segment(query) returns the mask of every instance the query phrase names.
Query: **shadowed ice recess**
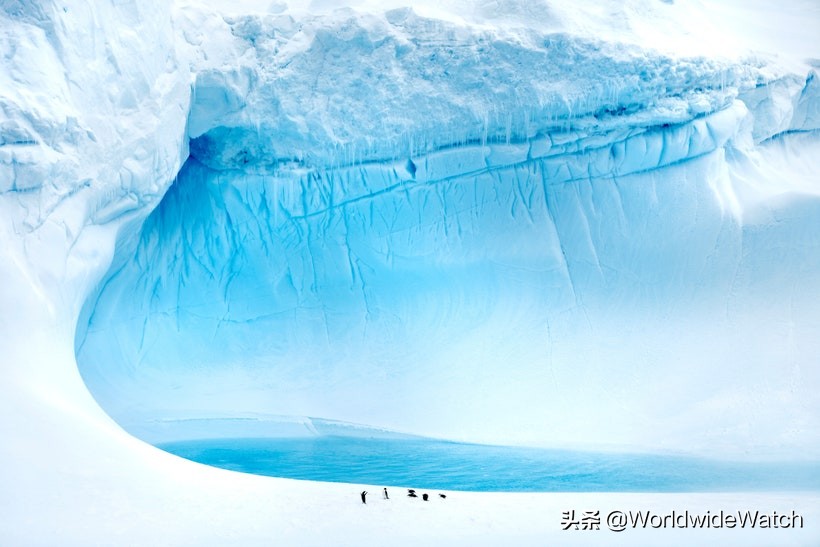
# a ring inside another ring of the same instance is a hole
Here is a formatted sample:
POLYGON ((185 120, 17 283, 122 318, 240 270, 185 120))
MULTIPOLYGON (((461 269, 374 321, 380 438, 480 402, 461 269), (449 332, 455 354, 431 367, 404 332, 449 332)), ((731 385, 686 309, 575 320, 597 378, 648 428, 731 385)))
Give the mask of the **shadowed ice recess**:
MULTIPOLYGON (((820 314, 820 200, 811 158, 818 150, 818 78, 773 75, 758 58, 735 62, 669 56, 631 46, 553 33, 529 33, 521 40, 423 18, 402 9, 380 18, 312 19, 304 36, 278 19, 235 18, 222 21, 255 57, 235 67, 203 70, 197 78, 188 126, 190 155, 158 207, 132 236, 123 235, 111 271, 86 305, 77 338, 77 357, 84 379, 101 405, 126 429, 149 442, 303 435, 299 446, 325 443, 306 415, 463 442, 597 450, 669 451, 751 461, 801 456, 816 460, 817 397, 820 314)), ((605 489, 631 489, 628 473, 605 489)))

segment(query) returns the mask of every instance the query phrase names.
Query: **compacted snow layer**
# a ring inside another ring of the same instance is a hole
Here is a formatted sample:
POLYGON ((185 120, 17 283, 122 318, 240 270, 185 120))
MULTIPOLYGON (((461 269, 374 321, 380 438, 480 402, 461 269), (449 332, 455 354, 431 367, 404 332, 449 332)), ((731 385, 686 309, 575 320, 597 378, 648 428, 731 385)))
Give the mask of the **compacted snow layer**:
POLYGON ((5 2, 0 9, 0 330, 0 543, 12 545, 165 544, 169 545, 414 543, 557 543, 811 545, 818 541, 819 497, 813 494, 537 495, 461 493, 425 506, 404 498, 360 504, 359 487, 253 477, 200 466, 163 453, 126 434, 119 425, 150 440, 195 431, 177 424, 210 423, 222 435, 238 417, 281 432, 329 423, 331 432, 354 427, 305 415, 467 440, 685 450, 737 458, 818 458, 818 258, 818 7, 811 2, 726 4, 631 1, 601 8, 598 3, 488 2, 357 3, 340 9, 331 3, 232 3, 230 7, 68 0, 58 3, 5 2), (561 531, 562 511, 661 510, 799 512, 806 527, 786 530, 561 531))

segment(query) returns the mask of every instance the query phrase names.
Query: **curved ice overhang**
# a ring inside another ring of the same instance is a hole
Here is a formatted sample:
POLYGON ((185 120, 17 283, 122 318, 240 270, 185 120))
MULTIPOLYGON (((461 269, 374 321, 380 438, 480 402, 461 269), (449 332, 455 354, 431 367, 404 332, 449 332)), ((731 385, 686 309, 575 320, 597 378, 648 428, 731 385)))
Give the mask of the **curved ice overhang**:
POLYGON ((674 57, 633 45, 559 32, 544 33, 522 29, 516 36, 422 18, 405 9, 380 17, 353 13, 298 22, 283 16, 275 19, 239 18, 227 25, 241 54, 237 66, 208 68, 197 75, 188 129, 194 158, 213 168, 265 172, 286 168, 326 169, 351 164, 415 156, 467 144, 530 143, 557 138, 578 143, 576 150, 618 140, 657 127, 678 125, 729 107, 739 90, 751 89, 768 81, 763 61, 750 58, 740 63, 703 57, 674 57))
MULTIPOLYGON (((71 320, 109 263, 115 264, 79 320, 77 353, 94 394, 121 421, 236 413, 237 400, 262 413, 298 413, 363 422, 378 412, 379 400, 358 399, 349 378, 387 378, 401 395, 382 416, 387 426, 480 440, 572 443, 573 421, 542 427, 552 407, 540 405, 547 383, 558 407, 577 396, 610 402, 635 424, 652 399, 624 402, 659 358, 641 358, 640 337, 625 335, 608 318, 600 329, 589 310, 637 310, 645 323, 662 322, 686 297, 737 293, 734 283, 773 277, 765 266, 743 269, 749 247, 723 153, 742 156, 773 136, 817 129, 816 77, 786 72, 765 57, 722 58, 641 47, 634 33, 598 36, 550 9, 539 24, 482 25, 454 18, 422 17, 409 10, 334 11, 322 16, 287 13, 226 17, 187 7, 174 15, 180 41, 169 39, 167 12, 128 4, 95 15, 123 23, 67 46, 65 36, 80 36, 90 21, 20 11, 24 20, 3 42, 11 68, 4 76, 3 193, 12 261, 45 308, 71 320), (305 361, 277 378, 229 367, 211 375, 177 366, 192 358, 281 355, 281 348, 305 361), (431 356, 424 348, 448 348, 414 372, 410 360, 397 364, 398 373, 357 362, 391 363, 397 346, 420 363, 431 356), (267 388, 289 380, 298 395, 272 407, 269 396, 247 389, 260 379, 267 388), (427 389, 424 374, 440 380, 435 405, 417 408, 407 386, 427 389), (537 363, 508 376, 474 352, 490 344, 503 349, 484 352, 486 358, 537 363), (143 227, 143 220, 167 189, 191 140, 191 157, 164 202, 143 227), (504 438, 506 411, 515 413, 525 438, 504 438), (351 324, 390 334, 378 340, 348 337, 351 324), (266 346, 267 321, 279 321, 287 338, 266 346), (461 397, 443 391, 456 378, 474 378, 461 397), (606 369, 588 363, 609 362, 606 346, 631 348, 606 369), (584 389, 571 378, 575 366, 597 381, 584 389), (154 42, 147 58, 132 59, 146 35, 154 42), (304 375, 311 363, 332 363, 323 372, 304 375), (648 312, 636 305, 655 298, 664 304, 648 312), (234 394, 220 400, 214 386, 229 386, 234 394), (329 347, 351 351, 336 364, 329 347), (493 295, 481 290, 508 282, 517 280, 493 295), (262 299, 258 291, 273 282, 276 289, 262 299), (601 340, 593 350, 584 349, 584 339, 601 340), (455 419, 433 423, 435 413, 455 419), (401 333, 414 317, 410 337, 401 333), (53 73, 86 77, 48 78, 53 73), (145 20, 165 21, 148 29, 145 20)), ((730 409, 726 423, 738 430, 749 420, 742 415, 763 380, 754 385, 711 391, 698 404, 730 409)), ((797 241, 783 263, 798 265, 811 242, 807 212, 782 234, 762 229, 765 247, 790 238, 797 241)), ((704 374, 687 379, 680 357, 662 352, 666 333, 654 338, 653 349, 690 395, 704 374)), ((793 401, 802 420, 812 403, 802 391, 793 401)), ((608 440, 630 444, 650 425, 608 440)), ((813 287, 811 261, 805 279, 789 287, 813 287)), ((679 431, 691 426, 691 413, 682 413, 679 431)), ((807 343, 797 353, 799 362, 814 349, 807 343)), ((790 368, 791 382, 805 378, 790 368)))
MULTIPOLYGON (((696 450, 758 443, 743 433, 750 419, 760 419, 770 430, 775 423, 756 400, 764 364, 742 340, 751 333, 763 344, 774 340, 754 317, 761 286, 769 290, 779 268, 805 260, 811 216, 749 236, 725 155, 744 155, 772 136, 815 130, 814 79, 776 72, 762 59, 728 60, 679 56, 564 32, 508 35, 426 19, 405 10, 382 17, 345 12, 298 21, 286 16, 221 18, 208 22, 229 33, 234 63, 201 58, 187 127, 191 155, 166 197, 88 306, 89 332, 80 332, 77 349, 84 376, 102 405, 131 431, 148 439, 160 439, 170 424, 209 423, 213 435, 230 434, 231 419, 275 434, 277 420, 302 425, 315 416, 467 440, 545 444, 609 443, 635 446, 663 421, 676 425, 657 443, 682 449, 696 421, 712 408, 724 413, 696 450), (749 257, 786 237, 798 241, 777 266, 761 266, 749 257), (681 396, 658 401, 657 386, 671 378, 681 396), (750 361, 753 381, 732 382, 750 361)), ((784 396, 805 421, 809 394, 784 396)), ((786 311, 777 303, 771 316, 815 318, 806 309, 786 311)), ((783 393, 800 373, 791 367, 774 389, 783 393)), ((775 443, 798 443, 795 433, 778 432, 775 443)), ((811 273, 788 290, 814 286, 811 273)), ((798 351, 800 361, 813 352, 811 344, 798 351)))

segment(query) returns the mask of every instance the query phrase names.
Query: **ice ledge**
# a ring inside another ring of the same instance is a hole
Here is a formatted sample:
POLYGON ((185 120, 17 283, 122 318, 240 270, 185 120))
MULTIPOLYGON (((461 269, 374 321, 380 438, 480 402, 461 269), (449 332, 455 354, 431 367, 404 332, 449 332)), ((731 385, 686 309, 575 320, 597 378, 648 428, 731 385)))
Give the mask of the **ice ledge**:
MULTIPOLYGON (((465 144, 421 155, 383 162, 376 161, 321 171, 294 168, 280 169, 274 180, 281 180, 283 185, 291 185, 295 179, 302 195, 287 212, 293 220, 323 214, 329 210, 394 191, 406 192, 417 186, 430 185, 458 179, 464 181, 485 174, 535 162, 540 163, 548 185, 561 184, 604 177, 619 177, 660 168, 696 158, 718 150, 737 137, 749 112, 744 103, 736 99, 728 108, 681 124, 646 128, 616 128, 598 135, 586 135, 580 132, 569 132, 539 136, 527 142, 504 144, 465 144)), ((224 172, 235 184, 242 184, 244 172, 224 172)))
POLYGON ((717 112, 680 125, 614 130, 604 134, 590 136, 576 133, 548 135, 517 145, 490 145, 459 148, 433 153, 420 158, 412 158, 408 164, 413 166, 410 178, 418 182, 429 182, 511 166, 533 160, 542 160, 547 167, 551 183, 569 182, 573 180, 626 175, 661 167, 707 154, 726 144, 736 134, 740 121, 748 114, 745 104, 735 100, 729 107, 717 112))
POLYGON ((187 41, 200 50, 192 68, 197 74, 188 126, 192 156, 212 169, 270 173, 283 169, 322 170, 376 161, 385 162, 470 145, 512 145, 549 140, 549 148, 574 140, 584 147, 597 139, 601 146, 656 127, 681 125, 728 108, 739 93, 768 83, 775 76, 763 70, 765 62, 750 57, 742 60, 699 57, 678 57, 623 42, 613 35, 597 36, 559 25, 540 31, 529 28, 506 30, 423 17, 409 10, 379 14, 339 10, 323 15, 301 16, 284 14, 234 17, 179 15, 187 41), (221 52, 207 46, 206 35, 223 46, 221 52))

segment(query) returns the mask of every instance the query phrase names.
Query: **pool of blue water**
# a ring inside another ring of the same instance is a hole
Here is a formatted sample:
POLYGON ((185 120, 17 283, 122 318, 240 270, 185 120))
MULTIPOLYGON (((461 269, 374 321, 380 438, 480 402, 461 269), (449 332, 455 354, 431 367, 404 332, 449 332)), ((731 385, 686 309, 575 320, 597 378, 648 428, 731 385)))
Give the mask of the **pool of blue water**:
POLYGON ((262 475, 298 479, 449 490, 524 492, 548 491, 563 492, 594 492, 615 491, 658 492, 803 490, 820 491, 820 462, 800 463, 747 463, 719 461, 679 456, 585 452, 467 444, 425 439, 380 439, 326 436, 311 438, 261 438, 196 440, 161 444, 160 448, 187 459, 221 468, 262 475))

